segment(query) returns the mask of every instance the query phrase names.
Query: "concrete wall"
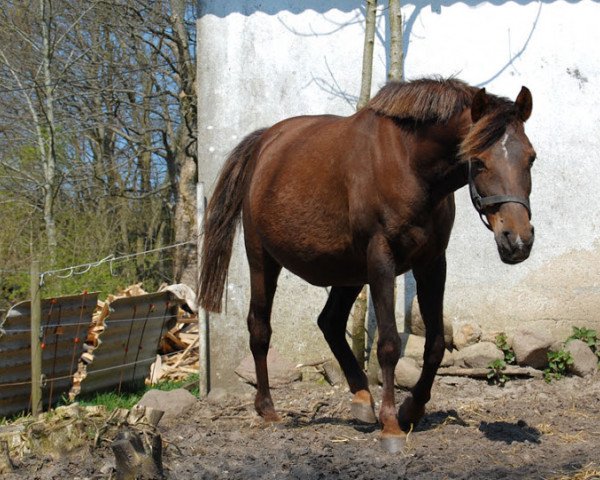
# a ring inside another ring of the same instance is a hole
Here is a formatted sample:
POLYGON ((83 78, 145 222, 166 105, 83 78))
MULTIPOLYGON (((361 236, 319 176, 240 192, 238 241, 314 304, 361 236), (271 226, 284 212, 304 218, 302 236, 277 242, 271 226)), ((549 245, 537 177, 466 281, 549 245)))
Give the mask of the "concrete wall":
MULTIPOLYGON (((533 172, 534 190, 531 198, 536 240, 531 258, 523 264, 508 267, 499 260, 491 233, 484 228, 471 205, 465 188, 457 193, 457 218, 448 253, 446 316, 477 320, 485 330, 509 330, 525 322, 541 322, 558 336, 570 332, 570 324, 600 328, 600 216, 598 209, 600 134, 600 57, 593 52, 600 43, 600 7, 597 2, 467 1, 424 2, 413 0, 403 2, 405 57, 404 70, 407 79, 436 74, 455 75, 472 84, 486 87, 490 92, 514 98, 523 84, 533 92, 534 110, 526 130, 539 155, 533 172)), ((364 32, 364 9, 361 1, 201 0, 198 27, 199 142, 200 175, 209 193, 226 154, 246 133, 293 115, 318 113, 353 114, 359 90, 364 32)), ((273 314, 273 345, 293 361, 305 361, 330 355, 315 322, 327 296, 325 289, 313 287, 285 272, 281 276, 273 314)), ((212 318, 213 374, 216 383, 231 381, 233 368, 248 350, 245 322, 248 300, 248 281, 242 239, 238 238, 228 282, 226 314, 212 318)), ((380 6, 375 51, 373 93, 385 83, 389 46, 386 10, 380 6)), ((400 278, 397 310, 399 327, 412 296, 411 282, 400 278)))

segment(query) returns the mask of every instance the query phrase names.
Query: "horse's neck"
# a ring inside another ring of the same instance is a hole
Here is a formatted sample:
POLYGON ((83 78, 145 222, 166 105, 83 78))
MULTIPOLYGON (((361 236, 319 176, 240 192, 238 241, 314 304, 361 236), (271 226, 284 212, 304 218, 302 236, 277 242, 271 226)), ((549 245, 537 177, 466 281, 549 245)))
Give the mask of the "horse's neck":
POLYGON ((419 132, 418 136, 422 138, 421 142, 426 143, 426 148, 421 148, 423 157, 418 160, 419 165, 416 170, 423 182, 428 184, 430 193, 439 199, 443 198, 467 184, 467 168, 458 156, 460 145, 470 126, 470 111, 466 111, 442 125, 429 127, 427 132, 419 132))

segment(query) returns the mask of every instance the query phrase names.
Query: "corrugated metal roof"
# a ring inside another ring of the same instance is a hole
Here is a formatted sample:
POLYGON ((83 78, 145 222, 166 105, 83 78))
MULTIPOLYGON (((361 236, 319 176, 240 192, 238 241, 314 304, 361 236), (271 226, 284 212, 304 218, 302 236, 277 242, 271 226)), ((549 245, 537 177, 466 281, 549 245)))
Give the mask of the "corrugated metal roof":
POLYGON ((87 393, 114 389, 118 391, 123 387, 143 381, 149 375, 149 367, 155 359, 160 340, 165 333, 175 324, 178 305, 184 302, 167 291, 157 293, 116 299, 110 303, 110 314, 105 320, 105 329, 99 337, 100 344, 93 352, 94 359, 87 367, 87 374, 81 383, 81 393, 87 393))
MULTIPOLYGON (((70 388, 72 374, 77 370, 78 362, 97 301, 98 293, 87 293, 80 295, 68 296, 42 300, 41 338, 42 342, 42 373, 46 379, 43 385, 42 398, 45 407, 58 401, 70 388)), ((0 327, 0 416, 6 416, 30 409, 31 381, 30 315, 31 311, 30 300, 15 305, 8 312, 4 321, 0 327)))

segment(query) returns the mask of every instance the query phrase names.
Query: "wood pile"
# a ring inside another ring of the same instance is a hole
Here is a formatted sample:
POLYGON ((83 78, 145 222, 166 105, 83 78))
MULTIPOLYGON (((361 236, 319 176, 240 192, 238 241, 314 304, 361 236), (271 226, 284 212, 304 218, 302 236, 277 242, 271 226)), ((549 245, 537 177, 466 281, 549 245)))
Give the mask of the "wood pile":
POLYGON ((166 333, 161 342, 159 355, 154 363, 150 366, 150 374, 146 381, 146 385, 153 385, 159 382, 166 381, 181 381, 193 374, 197 374, 199 370, 198 329, 197 321, 195 316, 184 317, 180 316, 176 325, 166 333))
MULTIPOLYGON (((147 385, 153 385, 160 381, 178 381, 183 380, 192 374, 198 373, 198 331, 197 318, 195 314, 190 313, 189 308, 179 308, 177 323, 168 331, 164 335, 160 342, 157 360, 151 365, 149 377, 145 380, 147 385)), ((83 347, 84 351, 80 359, 77 372, 73 375, 73 386, 69 394, 69 398, 72 402, 81 390, 81 383, 86 375, 86 368, 94 359, 94 351, 101 342, 101 335, 106 327, 105 322, 110 313, 110 305, 115 299, 144 295, 148 293, 142 287, 142 282, 130 286, 114 294, 108 295, 105 301, 98 300, 87 334, 83 347)), ((164 286, 158 291, 167 290, 173 291, 176 295, 181 293, 180 285, 164 286)), ((190 291, 189 287, 183 286, 190 291)))

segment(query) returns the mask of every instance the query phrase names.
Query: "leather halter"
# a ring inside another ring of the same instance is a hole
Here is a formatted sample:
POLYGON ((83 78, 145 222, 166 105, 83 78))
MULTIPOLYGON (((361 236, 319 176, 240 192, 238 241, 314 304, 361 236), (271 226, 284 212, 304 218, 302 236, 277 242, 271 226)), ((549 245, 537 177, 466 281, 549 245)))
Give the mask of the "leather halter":
POLYGON ((474 183, 474 179, 472 173, 471 160, 468 161, 468 180, 470 196, 473 204, 480 216, 482 223, 492 232, 492 227, 487 221, 484 215, 485 209, 490 206, 505 203, 518 203, 524 206, 527 210, 530 220, 531 218, 531 211, 529 199, 511 195, 495 195, 483 197, 478 192, 474 183))

